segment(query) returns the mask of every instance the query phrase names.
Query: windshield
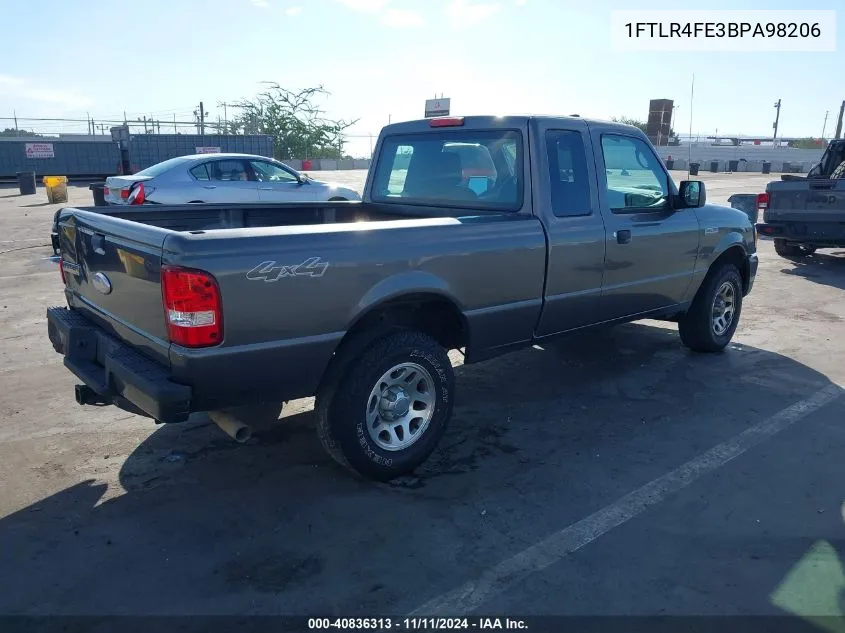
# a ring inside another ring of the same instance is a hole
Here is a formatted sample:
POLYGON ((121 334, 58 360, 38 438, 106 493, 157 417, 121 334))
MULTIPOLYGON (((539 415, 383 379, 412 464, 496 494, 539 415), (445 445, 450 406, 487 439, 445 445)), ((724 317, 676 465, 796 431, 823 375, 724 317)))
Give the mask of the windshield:
POLYGON ((378 201, 400 201, 412 204, 449 205, 459 207, 517 210, 521 207, 522 193, 522 151, 520 133, 513 131, 473 131, 459 130, 387 137, 383 143, 380 158, 374 178, 372 198, 378 201))
POLYGON ((171 169, 185 160, 181 157, 177 157, 156 164, 146 168, 133 175, 140 176, 155 177, 162 173, 171 169))

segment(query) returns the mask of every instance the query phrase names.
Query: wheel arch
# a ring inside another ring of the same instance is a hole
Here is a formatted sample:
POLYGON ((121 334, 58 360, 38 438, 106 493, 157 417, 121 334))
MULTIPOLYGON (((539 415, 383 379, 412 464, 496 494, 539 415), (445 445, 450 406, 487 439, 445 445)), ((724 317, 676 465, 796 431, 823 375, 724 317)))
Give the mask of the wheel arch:
POLYGON ((469 346, 469 325, 465 315, 455 299, 440 289, 428 288, 386 294, 366 303, 351 320, 349 328, 337 346, 322 377, 318 393, 323 391, 342 375, 350 363, 378 339, 398 329, 414 329, 430 336, 447 350, 469 346))

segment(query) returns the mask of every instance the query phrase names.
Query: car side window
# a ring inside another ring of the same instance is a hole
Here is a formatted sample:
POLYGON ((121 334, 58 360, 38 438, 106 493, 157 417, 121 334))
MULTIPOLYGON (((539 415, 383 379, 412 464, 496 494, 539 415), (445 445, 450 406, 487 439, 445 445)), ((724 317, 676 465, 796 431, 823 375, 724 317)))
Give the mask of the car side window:
POLYGON ((250 161, 250 164, 255 174, 256 178, 259 182, 290 183, 297 182, 297 178, 291 173, 275 164, 265 161, 250 161))
POLYGON ((203 164, 198 165, 191 169, 190 172, 196 179, 202 181, 206 181, 210 180, 209 173, 208 174, 207 164, 203 163, 203 164))
POLYGON ((246 168, 245 162, 240 160, 221 160, 210 163, 208 166, 210 171, 211 180, 218 181, 247 181, 250 179, 246 168))
POLYGON ((623 213, 629 210, 659 211, 666 208, 669 200, 668 177, 651 148, 641 139, 619 135, 608 134, 602 136, 602 148, 605 168, 608 204, 612 212, 623 213))
POLYGON ((546 133, 546 142, 548 155, 551 199, 553 214, 558 217, 569 217, 590 215, 592 213, 586 153, 581 132, 573 131, 551 130, 546 133))

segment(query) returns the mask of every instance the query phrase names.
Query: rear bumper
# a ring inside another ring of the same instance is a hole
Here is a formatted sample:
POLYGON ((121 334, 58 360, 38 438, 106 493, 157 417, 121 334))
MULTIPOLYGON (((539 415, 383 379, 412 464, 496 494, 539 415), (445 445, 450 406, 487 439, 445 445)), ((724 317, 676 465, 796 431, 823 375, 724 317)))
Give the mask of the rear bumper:
POLYGON ((180 422, 186 420, 190 412, 192 388, 171 381, 167 369, 141 355, 125 344, 116 339, 75 311, 61 307, 54 307, 47 310, 48 334, 54 349, 64 356, 64 365, 83 382, 88 389, 77 388, 77 401, 81 404, 113 404, 122 408, 151 417, 162 422, 180 422))
POLYGON ((759 236, 779 239, 783 239, 793 242, 824 247, 822 246, 836 247, 845 246, 845 221, 841 222, 766 222, 755 225, 759 236))

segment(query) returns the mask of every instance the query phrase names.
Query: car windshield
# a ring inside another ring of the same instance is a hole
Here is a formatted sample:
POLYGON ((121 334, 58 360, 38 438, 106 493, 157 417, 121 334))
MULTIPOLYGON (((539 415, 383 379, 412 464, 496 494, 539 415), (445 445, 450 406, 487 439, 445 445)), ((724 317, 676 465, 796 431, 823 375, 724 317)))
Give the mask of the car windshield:
POLYGON ((177 165, 184 162, 185 159, 181 157, 176 157, 156 164, 146 168, 133 175, 140 176, 155 177, 171 169, 177 165))
POLYGON ((458 130, 416 134, 389 136, 384 141, 374 179, 372 199, 390 202, 397 201, 414 204, 449 205, 459 207, 517 210, 521 207, 522 193, 522 151, 519 132, 511 131, 477 131, 458 130))

